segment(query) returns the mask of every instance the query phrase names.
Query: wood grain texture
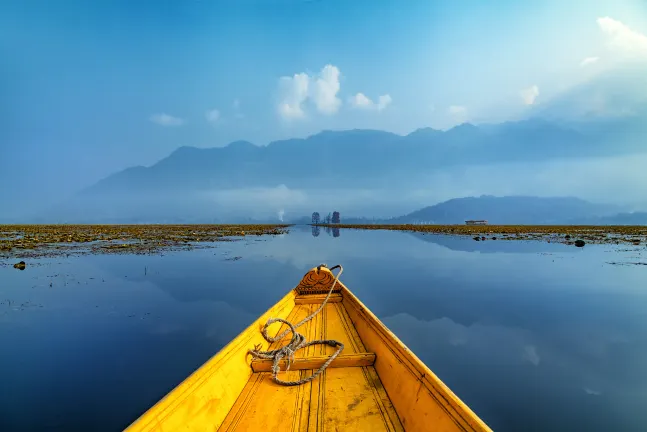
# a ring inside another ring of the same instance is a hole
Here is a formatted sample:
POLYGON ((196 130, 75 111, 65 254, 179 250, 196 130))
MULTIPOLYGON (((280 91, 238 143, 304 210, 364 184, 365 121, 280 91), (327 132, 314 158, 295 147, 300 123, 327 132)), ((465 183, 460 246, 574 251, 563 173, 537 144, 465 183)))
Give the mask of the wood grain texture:
POLYGON ((252 376, 252 371, 249 365, 250 361, 247 351, 256 344, 267 345, 260 332, 261 328, 270 317, 286 318, 293 308, 295 294, 292 290, 282 299, 180 384, 127 428, 127 432, 174 431, 193 431, 216 430, 223 421, 252 376))
MULTIPOLYGON (((298 295, 295 299, 295 304, 319 304, 323 303, 324 299, 326 298, 326 294, 314 294, 312 295, 298 295)), ((340 293, 332 293, 327 303, 337 303, 342 301, 342 297, 340 293)))
MULTIPOLYGON (((372 365, 375 360, 374 354, 367 352, 341 302, 326 305, 322 312, 309 322, 298 329, 308 340, 333 338, 345 344, 344 352, 334 361, 341 362, 322 373, 319 378, 296 388, 279 386, 271 380, 271 373, 261 371, 255 372, 219 429, 223 431, 249 431, 262 430, 285 431, 352 431, 356 430, 377 431, 403 431, 400 421, 372 365)), ((318 344, 296 352, 290 371, 278 373, 280 378, 291 380, 310 376, 336 349, 332 347, 318 344), (301 369, 310 365, 311 369, 301 369)), ((296 304, 287 319, 295 323, 318 308, 318 304, 296 304)), ((270 370, 271 362, 252 361, 252 368, 257 371, 255 363, 262 364, 264 369, 270 370)), ((284 342, 272 345, 280 346, 284 342)))
POLYGON ((368 309, 342 284, 343 305, 367 349, 376 353, 375 369, 406 431, 429 431, 432 424, 435 431, 492 431, 489 427, 464 403, 368 309))
MULTIPOLYGON (((340 355, 332 361, 328 367, 333 368, 353 367, 372 366, 375 360, 375 353, 355 353, 357 354, 340 355)), ((309 369, 318 369, 327 361, 330 356, 315 356, 304 358, 295 358, 290 367, 290 371, 309 369)), ((270 372, 274 361, 262 359, 264 360, 256 360, 252 361, 251 365, 253 372, 270 372)), ((286 359, 279 362, 280 370, 284 371, 287 365, 286 359)))

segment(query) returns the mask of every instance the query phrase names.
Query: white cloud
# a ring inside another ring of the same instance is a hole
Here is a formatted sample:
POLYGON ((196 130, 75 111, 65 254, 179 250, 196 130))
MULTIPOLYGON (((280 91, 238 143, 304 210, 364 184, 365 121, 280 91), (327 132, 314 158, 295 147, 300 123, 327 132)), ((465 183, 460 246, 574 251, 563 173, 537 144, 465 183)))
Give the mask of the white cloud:
POLYGON ((331 115, 337 112, 343 102, 336 96, 340 90, 340 79, 341 75, 340 71, 336 66, 328 64, 315 76, 310 76, 306 73, 300 73, 290 77, 281 77, 279 82, 280 88, 280 94, 278 108, 279 114, 285 119, 294 119, 306 117, 304 106, 308 99, 313 102, 318 112, 327 115, 331 115))
POLYGON ((205 117, 208 122, 212 123, 216 123, 220 118, 220 111, 216 109, 211 109, 213 110, 209 110, 205 113, 205 117))
POLYGON ((349 98, 349 102, 350 102, 352 106, 360 108, 366 107, 370 107, 373 103, 371 100, 362 93, 357 93, 356 95, 349 98))
POLYGON ((581 68, 582 67, 585 67, 589 65, 591 65, 599 61, 599 57, 595 56, 591 56, 593 57, 587 57, 583 59, 580 63, 581 68))
POLYGON ((168 114, 162 113, 154 114, 149 117, 149 120, 152 122, 162 126, 179 126, 184 124, 186 122, 182 119, 168 114))
POLYGON ((453 105, 448 108, 448 112, 453 115, 458 116, 462 116, 466 114, 467 114, 467 109, 465 106, 453 105))
POLYGON ((312 92, 311 96, 316 106, 318 111, 324 114, 329 115, 336 113, 341 105, 341 100, 336 96, 340 89, 340 70, 335 66, 328 64, 321 71, 318 78, 315 79, 311 88, 312 92))
POLYGON ((631 55, 647 55, 647 36, 639 32, 633 30, 621 22, 608 17, 597 18, 598 27, 609 37, 608 46, 612 49, 631 55))
POLYGON ((303 72, 290 77, 281 77, 279 82, 280 90, 280 102, 278 106, 279 114, 285 119, 296 119, 304 117, 303 105, 308 96, 309 76, 303 72))
POLYGON ((391 96, 388 94, 380 96, 379 95, 377 106, 378 110, 380 110, 384 109, 389 105, 391 104, 392 100, 391 96))
POLYGON ((373 101, 362 93, 357 93, 357 94, 349 98, 349 102, 353 107, 361 109, 374 110, 381 111, 391 104, 392 100, 391 96, 387 94, 379 96, 377 103, 373 101))
POLYGON ((539 94, 539 91, 538 86, 534 85, 520 91, 520 95, 525 105, 532 105, 534 104, 536 99, 539 94))
POLYGON ((383 321, 392 331, 397 332, 406 329, 407 334, 412 335, 411 340, 420 341, 425 341, 422 345, 428 350, 445 350, 449 347, 453 347, 468 356, 477 356, 482 364, 508 364, 518 366, 530 365, 538 366, 541 360, 534 336, 530 331, 521 328, 504 326, 495 324, 475 323, 466 326, 447 317, 427 321, 419 319, 406 313, 399 313, 393 316, 383 317, 383 321), (498 346, 495 351, 488 348, 494 345, 498 346))

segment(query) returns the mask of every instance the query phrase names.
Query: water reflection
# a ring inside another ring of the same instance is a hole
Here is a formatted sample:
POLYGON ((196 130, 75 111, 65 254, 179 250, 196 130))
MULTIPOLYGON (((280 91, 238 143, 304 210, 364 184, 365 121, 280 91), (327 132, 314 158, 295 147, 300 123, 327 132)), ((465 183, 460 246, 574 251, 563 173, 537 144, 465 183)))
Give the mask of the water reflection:
POLYGON ((318 226, 312 226, 312 236, 314 237, 318 237, 320 234, 320 227, 318 226))
POLYGON ((574 247, 559 243, 550 243, 546 241, 520 240, 504 240, 500 239, 494 240, 489 239, 482 241, 476 241, 469 236, 454 236, 450 235, 429 233, 410 232, 406 233, 422 241, 439 245, 451 250, 467 252, 494 253, 530 253, 551 252, 571 250, 575 249, 574 247))
POLYGON ((325 231, 329 236, 332 235, 332 237, 336 238, 340 237, 340 229, 336 227, 325 226, 324 229, 325 231))
POLYGON ((294 227, 288 235, 256 242, 252 239, 217 244, 217 248, 151 256, 97 256, 29 262, 26 271, 0 266, 0 339, 7 348, 0 357, 0 369, 5 372, 0 397, 0 430, 120 430, 234 337, 289 290, 309 268, 320 263, 345 265, 343 280, 376 315, 496 431, 642 430, 647 421, 647 377, 643 371, 647 358, 647 293, 644 288, 647 272, 644 266, 612 266, 604 263, 641 255, 645 249, 587 245, 584 249, 537 242, 493 241, 480 242, 456 237, 379 231, 346 230, 343 239, 330 227, 326 236, 316 236, 314 227, 294 227))

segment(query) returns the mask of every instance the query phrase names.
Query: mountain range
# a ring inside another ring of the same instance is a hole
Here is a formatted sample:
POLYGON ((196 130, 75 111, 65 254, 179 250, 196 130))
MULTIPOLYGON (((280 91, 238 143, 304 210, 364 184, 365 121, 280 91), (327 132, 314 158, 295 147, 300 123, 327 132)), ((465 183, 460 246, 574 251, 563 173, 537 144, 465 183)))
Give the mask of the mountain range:
MULTIPOLYGON (((596 121, 588 130, 581 122, 575 128, 539 119, 478 126, 466 123, 444 132, 430 128, 420 129, 405 136, 375 130, 325 131, 307 138, 277 141, 262 147, 241 140, 222 148, 181 147, 151 167, 133 167, 111 175, 49 211, 41 212, 35 222, 173 222, 186 221, 216 223, 261 217, 275 213, 284 205, 272 199, 256 203, 259 193, 246 200, 238 191, 280 187, 289 196, 280 202, 293 203, 291 191, 306 190, 316 202, 316 196, 327 189, 344 189, 405 191, 413 187, 434 188, 434 183, 424 187, 424 175, 440 168, 495 164, 502 162, 533 162, 545 160, 644 152, 647 123, 631 116, 609 122, 605 129, 596 121), (222 200, 213 197, 224 191, 229 198, 222 200), (231 206, 231 197, 240 207, 231 206)), ((485 219, 502 224, 594 222, 598 218, 630 210, 619 208, 612 210, 576 199, 556 198, 546 201, 530 197, 498 198, 481 197, 477 204, 469 199, 452 200, 393 219, 388 223, 462 223, 466 219, 485 219)), ((614 223, 601 219, 598 223, 614 223)), ((631 220, 641 219, 632 215, 631 220)))
MULTIPOLYGON (((483 195, 485 196, 456 198, 417 210, 402 216, 386 219, 359 217, 342 217, 342 223, 351 224, 464 224, 466 220, 487 220, 489 224, 500 225, 616 225, 647 225, 647 212, 626 212, 623 206, 592 203, 575 197, 547 197, 513 196, 496 197, 483 195)), ((297 223, 310 223, 310 217, 303 217, 290 222, 297 223)))
POLYGON ((369 187, 404 182, 435 169, 459 165, 474 165, 504 162, 521 162, 573 157, 616 155, 643 151, 647 134, 647 124, 642 117, 630 116, 601 124, 579 124, 570 126, 537 118, 515 122, 481 126, 465 123, 446 131, 429 128, 419 129, 405 136, 377 130, 324 131, 304 139, 292 139, 272 142, 266 146, 257 146, 247 141, 238 141, 221 148, 182 147, 150 167, 132 167, 109 176, 84 191, 81 195, 149 193, 276 186, 285 184, 288 188, 369 187))
POLYGON ((245 141, 235 141, 224 147, 211 148, 181 147, 150 167, 136 166, 113 174, 86 189, 81 195, 159 193, 285 186, 290 189, 353 188, 371 188, 398 185, 409 186, 434 169, 456 166, 479 165, 507 162, 535 162, 556 159, 619 155, 645 152, 647 141, 647 62, 635 61, 608 70, 578 84, 547 102, 532 105, 521 120, 492 124, 461 124, 445 131, 422 127, 404 136, 379 130, 326 130, 305 138, 280 140, 261 146, 245 141))
MULTIPOLYGON (((273 214, 308 214, 312 206, 335 207, 343 213, 396 215, 429 201, 436 202, 452 196, 465 196, 497 190, 508 196, 535 190, 541 194, 546 185, 565 194, 580 195, 567 187, 571 176, 578 181, 588 178, 600 179, 614 170, 598 175, 596 171, 607 166, 592 164, 585 170, 577 163, 585 158, 629 155, 645 153, 647 142, 647 96, 641 86, 646 83, 645 66, 627 70, 621 83, 611 74, 580 85, 550 103, 533 107, 526 119, 493 124, 461 124, 445 131, 424 127, 405 135, 377 130, 326 130, 304 138, 280 140, 261 146, 245 141, 235 141, 224 147, 206 148, 183 146, 151 166, 136 166, 114 173, 53 208, 40 212, 38 221, 117 222, 198 222, 217 223, 246 220, 269 220, 273 214), (537 169, 538 163, 559 161, 559 170, 548 174, 537 169), (543 180, 533 187, 528 183, 538 178, 543 180), (488 176, 499 176, 488 183, 488 176)), ((572 198, 509 197, 486 197, 451 200, 391 219, 387 223, 462 223, 466 219, 487 219, 494 223, 617 223, 642 220, 640 213, 630 214, 631 208, 611 208, 572 198)), ((603 202, 609 191, 597 194, 603 202)), ((598 182, 592 191, 601 190, 598 182)))
MULTIPOLYGON (((182 146, 150 166, 135 166, 116 172, 87 187, 79 182, 76 195, 52 188, 40 207, 37 191, 17 185, 7 186, 0 217, 3 222, 223 222, 249 220, 281 220, 284 215, 306 215, 317 209, 338 209, 344 214, 374 215, 382 219, 454 197, 496 193, 500 195, 574 195, 602 202, 633 203, 638 209, 647 205, 642 199, 646 176, 639 174, 647 149, 647 63, 642 61, 601 71, 558 94, 538 101, 512 117, 519 120, 496 123, 464 123, 447 130, 421 128, 405 135, 369 129, 326 130, 304 138, 277 140, 261 146, 245 141, 235 141, 226 146, 210 148, 182 146)), ((516 197, 511 201, 488 202, 488 197, 474 203, 452 200, 392 219, 392 221, 433 221, 437 223, 460 223, 467 218, 486 218, 495 223, 542 223, 580 221, 607 223, 614 221, 641 221, 641 213, 629 213, 634 207, 619 208, 609 213, 584 205, 582 201, 562 199, 549 203, 516 197)), ((72 165, 66 175, 74 177, 72 165)))
POLYGON ((430 206, 391 220, 392 223, 462 224, 467 220, 486 220, 491 224, 505 225, 512 224, 576 224, 585 220, 605 217, 609 218, 621 211, 621 207, 602 204, 597 204, 573 197, 548 197, 508 196, 504 197, 482 196, 452 199, 436 205, 430 206))

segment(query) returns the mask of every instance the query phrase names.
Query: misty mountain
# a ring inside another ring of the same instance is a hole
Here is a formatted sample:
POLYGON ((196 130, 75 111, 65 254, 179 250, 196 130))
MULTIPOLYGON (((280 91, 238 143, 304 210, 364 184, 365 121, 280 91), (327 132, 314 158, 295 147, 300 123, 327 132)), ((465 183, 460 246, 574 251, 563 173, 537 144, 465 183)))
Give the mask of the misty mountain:
MULTIPOLYGON (((305 138, 280 140, 261 146, 245 141, 235 141, 224 147, 212 148, 181 147, 151 166, 132 167, 109 176, 67 201, 37 213, 41 221, 118 221, 134 219, 143 221, 222 222, 252 218, 266 221, 285 210, 287 219, 325 208, 341 210, 343 218, 350 213, 372 217, 394 215, 454 196, 465 196, 483 193, 539 195, 576 195, 604 201, 617 189, 625 163, 632 173, 638 169, 633 159, 618 161, 624 155, 637 155, 647 150, 647 77, 643 65, 625 69, 620 80, 614 71, 596 77, 547 102, 531 107, 529 119, 492 124, 462 124, 446 131, 423 127, 405 136, 377 130, 324 131, 305 138), (588 158, 613 156, 613 166, 600 161, 582 164, 588 158), (582 178, 591 178, 590 187, 583 186, 582 178)), ((469 218, 487 218, 493 223, 574 223, 633 209, 620 209, 607 213, 579 202, 570 207, 562 201, 551 210, 531 203, 501 204, 501 213, 481 207, 450 211, 446 215, 432 213, 421 218, 439 223, 460 223, 469 218), (530 205, 526 214, 514 207, 530 205)), ((636 174, 623 180, 630 190, 640 189, 644 179, 636 174)), ((620 190, 614 202, 623 202, 620 190)))
POLYGON ((460 165, 476 165, 503 162, 536 161, 556 158, 609 155, 644 151, 647 122, 640 122, 632 117, 594 127, 577 129, 541 119, 533 119, 481 127, 466 123, 445 131, 430 129, 420 129, 406 136, 374 130, 324 131, 304 139, 293 139, 272 142, 266 146, 259 146, 243 141, 234 142, 223 148, 205 148, 181 147, 167 157, 150 167, 132 167, 110 176, 84 191, 82 195, 195 191, 232 188, 273 187, 281 184, 291 188, 358 187, 392 186, 396 184, 403 184, 434 169, 460 165), (613 145, 608 145, 614 136, 613 145))
POLYGON ((418 210, 403 216, 391 219, 389 223, 415 224, 419 223, 440 224, 464 224, 466 220, 487 220, 489 224, 568 224, 574 221, 595 217, 611 216, 617 213, 620 209, 615 206, 591 203, 577 198, 565 197, 550 198, 515 196, 498 197, 490 196, 456 198, 418 210))
MULTIPOLYGON (((537 225, 549 224, 586 225, 647 225, 647 212, 619 212, 624 209, 620 206, 592 203, 575 197, 553 197, 511 196, 498 197, 492 196, 456 198, 417 210, 406 215, 387 219, 370 217, 342 216, 341 223, 355 225, 390 224, 464 224, 466 220, 487 220, 489 224, 514 224, 537 225)), ((289 224, 311 224, 310 215, 288 219, 289 224)))

